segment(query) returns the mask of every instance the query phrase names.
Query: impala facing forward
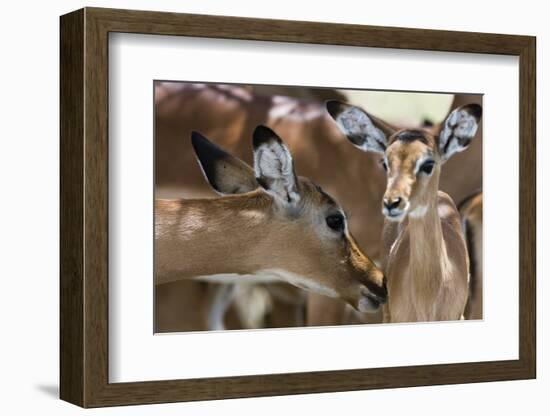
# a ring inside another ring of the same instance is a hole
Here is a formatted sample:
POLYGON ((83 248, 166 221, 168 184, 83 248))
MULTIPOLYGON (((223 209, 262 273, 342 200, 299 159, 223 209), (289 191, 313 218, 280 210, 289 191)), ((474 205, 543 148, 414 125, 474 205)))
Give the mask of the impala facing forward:
POLYGON ((460 217, 452 200, 448 195, 438 190, 441 165, 453 155, 466 149, 476 132, 481 116, 481 107, 476 104, 462 105, 451 112, 435 135, 424 129, 396 130, 386 123, 368 114, 360 108, 335 101, 329 101, 326 108, 343 132, 354 145, 364 151, 379 153, 382 157, 381 162, 387 173, 387 185, 381 209, 386 219, 382 237, 383 268, 388 280, 389 305, 385 309, 384 320, 388 322, 401 322, 457 320, 462 318, 468 297, 468 279, 469 259, 461 227, 460 217))

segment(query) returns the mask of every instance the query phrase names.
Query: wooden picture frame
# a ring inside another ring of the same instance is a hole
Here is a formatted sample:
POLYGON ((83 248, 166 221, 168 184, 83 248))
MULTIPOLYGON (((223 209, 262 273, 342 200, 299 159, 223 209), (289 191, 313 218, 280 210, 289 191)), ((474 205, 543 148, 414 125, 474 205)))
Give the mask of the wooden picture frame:
POLYGON ((535 138, 536 116, 535 75, 535 37, 523 36, 335 24, 91 8, 86 8, 62 16, 60 21, 61 37, 60 52, 61 74, 61 148, 60 337, 60 395, 62 399, 83 407, 91 407, 325 392, 523 379, 536 378, 536 298, 535 294, 536 236, 536 159, 535 138), (519 56, 520 76, 520 190, 519 360, 515 360, 298 373, 123 383, 109 383, 108 374, 108 67, 108 36, 110 32, 287 42, 509 55, 519 56))

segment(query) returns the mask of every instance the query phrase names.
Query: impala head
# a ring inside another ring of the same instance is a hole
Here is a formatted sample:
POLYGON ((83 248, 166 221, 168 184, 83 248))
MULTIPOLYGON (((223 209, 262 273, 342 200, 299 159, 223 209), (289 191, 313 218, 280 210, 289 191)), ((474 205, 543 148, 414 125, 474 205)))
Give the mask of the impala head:
POLYGON ((465 150, 475 135, 481 116, 481 107, 475 103, 456 108, 451 112, 435 134, 425 129, 407 129, 397 130, 386 123, 357 107, 335 101, 328 101, 327 109, 342 131, 354 145, 364 151, 375 152, 381 154, 381 163, 387 173, 387 187, 384 195, 382 210, 387 219, 401 222, 406 216, 421 217, 426 212, 430 203, 436 201, 441 165, 455 153, 465 150))
POLYGON ((192 135, 192 143, 206 178, 215 191, 227 198, 242 199, 242 212, 235 214, 234 221, 240 221, 240 215, 246 214, 246 221, 242 225, 243 232, 251 232, 255 241, 254 266, 257 272, 272 273, 294 285, 330 296, 341 298, 360 311, 375 311, 386 299, 387 293, 383 274, 359 248, 348 230, 346 215, 338 203, 311 180, 296 175, 291 154, 280 138, 268 127, 258 126, 253 135, 254 167, 229 154, 195 131, 192 135))

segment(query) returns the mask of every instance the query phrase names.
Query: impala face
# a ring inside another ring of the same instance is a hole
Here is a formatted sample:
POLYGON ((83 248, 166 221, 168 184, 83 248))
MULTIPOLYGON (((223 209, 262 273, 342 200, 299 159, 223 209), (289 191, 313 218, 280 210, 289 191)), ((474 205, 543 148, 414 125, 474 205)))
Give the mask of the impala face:
POLYGON ((292 265, 288 260, 278 273, 290 283, 303 289, 334 297, 342 298, 359 311, 364 312, 377 310, 379 305, 385 302, 387 294, 383 274, 360 249, 349 231, 347 217, 343 210, 334 199, 323 191, 317 184, 306 178, 297 177, 297 185, 298 203, 293 207, 280 206, 276 201, 270 208, 271 224, 265 226, 264 230, 277 245, 273 244, 271 256, 289 259, 288 249, 294 250, 299 258, 292 265))
MULTIPOLYGON (((359 248, 349 231, 345 212, 336 201, 311 180, 296 175, 291 154, 280 138, 269 128, 261 126, 254 131, 254 168, 227 153, 197 133, 193 133, 192 140, 194 148, 206 178, 214 189, 226 197, 213 200, 213 204, 234 202, 235 211, 227 212, 230 217, 219 221, 232 221, 235 225, 234 235, 222 236, 230 241, 232 237, 254 242, 246 253, 224 253, 228 256, 234 255, 251 256, 249 263, 253 265, 252 273, 257 276, 271 276, 277 280, 283 280, 298 287, 333 297, 341 298, 360 311, 373 311, 386 301, 387 292, 383 274, 359 248)), ((231 247, 238 251, 241 247, 231 247)))
POLYGON ((476 133, 481 114, 481 107, 475 103, 456 108, 449 115, 440 128, 438 134, 434 135, 423 129, 409 129, 397 131, 386 123, 368 114, 360 108, 335 101, 328 101, 327 109, 342 131, 354 145, 362 150, 381 154, 381 163, 387 174, 387 186, 382 203, 382 212, 389 221, 401 221, 408 215, 412 217, 422 217, 428 210, 428 203, 437 192, 441 165, 455 153, 465 150, 476 133))
POLYGON ((423 216, 427 209, 427 205, 430 197, 438 188, 438 182, 441 160, 436 144, 435 138, 425 131, 417 130, 403 130, 391 136, 383 159, 382 164, 387 173, 387 187, 384 195, 382 211, 386 218, 396 221, 401 221, 406 215, 417 216, 423 216))

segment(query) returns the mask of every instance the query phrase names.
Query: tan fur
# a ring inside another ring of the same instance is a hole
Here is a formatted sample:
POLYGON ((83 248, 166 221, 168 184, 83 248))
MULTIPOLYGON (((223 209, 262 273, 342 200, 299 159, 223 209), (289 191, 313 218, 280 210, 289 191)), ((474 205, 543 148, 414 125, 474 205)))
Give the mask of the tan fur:
POLYGON ((383 212, 386 218, 383 233, 382 243, 383 269, 387 277, 389 302, 385 308, 384 322, 407 322, 453 320, 462 319, 468 293, 468 256, 457 210, 451 198, 439 190, 439 181, 442 164, 455 154, 465 151, 476 134, 482 113, 482 107, 474 102, 453 109, 439 128, 431 132, 425 129, 405 129, 388 133, 388 128, 361 108, 337 101, 327 101, 327 110, 352 144, 363 151, 381 155, 383 165, 387 173, 387 184, 383 199, 383 212))
POLYGON ((301 215, 295 218, 289 218, 287 213, 281 212, 268 194, 262 190, 212 199, 180 200, 157 200, 155 207, 155 239, 156 284, 163 284, 184 279, 223 274, 239 274, 245 280, 265 270, 282 270, 303 280, 289 282, 296 285, 317 288, 322 292, 332 293, 357 308, 359 300, 373 287, 383 287, 383 276, 379 269, 362 253, 348 232, 342 239, 332 235, 324 223, 325 213, 334 207, 311 181, 300 178, 300 190, 303 202, 301 215))
POLYGON ((405 322, 459 320, 463 314, 468 294, 468 258, 458 212, 451 198, 445 193, 438 191, 440 168, 438 163, 429 178, 420 177, 414 172, 415 162, 428 152, 438 161, 437 143, 432 136, 428 136, 428 144, 417 141, 409 142, 391 141, 386 153, 389 165, 388 183, 385 198, 399 195, 410 205, 409 214, 400 224, 386 220, 383 232, 383 269, 387 277, 389 298, 384 317, 385 322, 405 322), (425 214, 417 218, 409 215, 420 207, 425 207, 425 214))
MULTIPOLYGON (((196 161, 189 143, 182 139, 192 130, 199 130, 245 161, 251 161, 250 135, 255 126, 262 123, 275 127, 285 139, 294 157, 297 169, 301 174, 315 179, 344 206, 350 215, 349 225, 360 246, 374 259, 379 260, 381 251, 380 240, 383 224, 380 203, 385 187, 385 175, 380 166, 378 155, 359 152, 345 140, 331 118, 327 115, 323 101, 327 99, 345 99, 332 90, 323 89, 319 90, 289 88, 283 92, 280 86, 268 90, 264 85, 260 95, 255 88, 232 86, 223 90, 217 85, 195 85, 184 83, 169 83, 155 82, 155 177, 158 195, 168 198, 191 196, 212 195, 196 161), (299 99, 286 97, 284 101, 271 98, 270 93, 292 95, 300 91, 299 99)), ((481 151, 482 147, 481 128, 467 152, 457 154, 445 163, 439 186, 457 202, 481 186, 481 151)), ((345 303, 310 292, 307 317, 309 325, 341 324, 345 303)), ((458 94, 451 108, 477 100, 481 103, 481 96, 458 94)), ((371 322, 378 322, 372 314, 363 314, 371 322)), ((188 282, 181 282, 183 294, 188 282)), ((170 283, 175 291, 179 282, 170 283)))

